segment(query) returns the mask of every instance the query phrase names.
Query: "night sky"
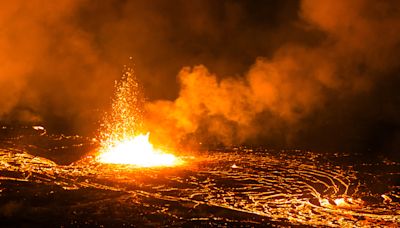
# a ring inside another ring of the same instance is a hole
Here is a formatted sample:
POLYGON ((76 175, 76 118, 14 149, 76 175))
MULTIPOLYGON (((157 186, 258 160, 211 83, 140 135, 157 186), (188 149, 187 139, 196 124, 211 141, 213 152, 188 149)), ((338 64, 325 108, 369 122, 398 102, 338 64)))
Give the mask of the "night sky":
POLYGON ((52 131, 70 134, 96 135, 100 119, 109 108, 114 90, 114 81, 120 79, 125 65, 132 66, 146 98, 144 122, 153 137, 166 144, 191 144, 197 142, 228 145, 237 144, 260 145, 271 148, 296 148, 321 151, 361 152, 372 157, 381 154, 400 160, 400 74, 400 5, 397 0, 379 1, 368 0, 342 1, 327 0, 279 1, 125 1, 119 0, 91 1, 82 0, 76 1, 28 1, 18 0, 2 4, 0 15, 0 87, 0 121, 4 124, 42 124, 52 131))

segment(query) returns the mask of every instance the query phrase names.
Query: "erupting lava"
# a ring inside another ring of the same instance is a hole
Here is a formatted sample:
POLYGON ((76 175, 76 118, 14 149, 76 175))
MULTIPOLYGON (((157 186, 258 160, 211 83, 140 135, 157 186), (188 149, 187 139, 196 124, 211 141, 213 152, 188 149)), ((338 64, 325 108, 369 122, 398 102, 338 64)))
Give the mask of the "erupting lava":
POLYGON ((172 166, 180 164, 181 160, 174 155, 163 151, 159 149, 155 149, 149 141, 149 133, 145 134, 140 134, 141 123, 140 92, 139 94, 138 84, 134 78, 132 70, 128 68, 121 81, 116 86, 116 92, 112 107, 112 113, 106 117, 103 131, 101 134, 101 146, 100 153, 97 157, 96 160, 102 163, 121 164, 130 164, 142 167, 167 166, 172 166))
POLYGON ((105 163, 122 164, 131 164, 143 167, 162 166, 172 166, 178 164, 178 159, 174 155, 166 153, 158 149, 154 149, 152 144, 148 141, 149 133, 145 135, 139 135, 135 137, 122 140, 106 148, 105 152, 99 155, 98 161, 105 163))

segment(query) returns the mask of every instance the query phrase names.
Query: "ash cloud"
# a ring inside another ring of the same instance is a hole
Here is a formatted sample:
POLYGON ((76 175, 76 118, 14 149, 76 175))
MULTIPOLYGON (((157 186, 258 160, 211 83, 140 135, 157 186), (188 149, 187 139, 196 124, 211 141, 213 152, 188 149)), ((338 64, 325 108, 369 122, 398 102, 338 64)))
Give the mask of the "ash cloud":
POLYGON ((264 145, 279 148, 301 148, 323 150, 395 152, 400 146, 399 117, 400 96, 397 87, 399 80, 400 5, 395 1, 374 1, 366 0, 344 1, 181 1, 125 1, 121 0, 44 2, 38 1, 15 1, 5 4, 0 17, 2 26, 0 41, 2 64, 0 68, 0 114, 2 122, 41 122, 54 129, 82 134, 96 132, 98 121, 110 105, 115 82, 122 74, 123 65, 134 63, 137 76, 149 100, 147 106, 146 123, 154 139, 164 143, 189 145, 191 141, 210 143, 238 144, 243 143, 264 145), (134 61, 127 61, 131 55, 134 61))
POLYGON ((354 1, 320 1, 306 0, 301 2, 299 13, 301 19, 297 22, 306 30, 317 30, 323 33, 322 38, 314 45, 306 45, 293 42, 281 45, 271 57, 258 57, 256 61, 242 77, 221 77, 212 73, 203 65, 183 69, 178 76, 181 88, 178 98, 174 101, 156 101, 148 106, 151 119, 155 119, 158 126, 163 123, 168 125, 159 129, 161 135, 176 135, 175 141, 188 135, 212 142, 218 141, 228 145, 240 142, 247 142, 272 145, 278 147, 299 147, 326 150, 346 150, 381 152, 385 150, 394 152, 398 148, 399 128, 398 113, 399 95, 394 85, 399 83, 399 64, 397 60, 400 46, 400 7, 394 2, 354 1))
POLYGON ((3 4, 0 17, 1 28, 0 45, 1 50, 0 81, 1 90, 0 95, 0 114, 2 122, 46 122, 56 128, 76 128, 80 130, 84 129, 81 123, 93 121, 91 111, 113 93, 104 92, 114 80, 109 76, 119 74, 101 58, 100 52, 94 44, 92 35, 81 28, 75 18, 83 2, 79 1, 63 1, 51 2, 36 0, 34 1, 14 1, 3 4))

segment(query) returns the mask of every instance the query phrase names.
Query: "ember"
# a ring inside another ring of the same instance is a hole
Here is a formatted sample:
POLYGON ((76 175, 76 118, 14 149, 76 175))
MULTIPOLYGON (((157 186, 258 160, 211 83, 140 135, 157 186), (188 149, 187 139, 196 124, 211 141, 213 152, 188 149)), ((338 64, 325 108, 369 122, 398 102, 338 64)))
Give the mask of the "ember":
MULTIPOLYGON (((66 225, 75 220, 77 224, 102 225, 119 225, 123 224, 161 226, 166 223, 178 226, 184 225, 203 226, 210 224, 217 226, 243 224, 250 226, 259 225, 263 226, 268 225, 282 226, 299 225, 345 227, 363 226, 368 227, 378 224, 382 226, 395 226, 400 223, 400 216, 398 212, 400 205, 400 187, 389 180, 397 177, 400 163, 388 165, 382 162, 373 164, 363 162, 361 157, 354 157, 358 162, 343 168, 337 168, 337 163, 326 162, 346 158, 346 154, 331 155, 313 152, 295 151, 273 151, 260 148, 252 152, 242 148, 228 148, 223 151, 211 151, 203 154, 200 159, 190 161, 196 166, 182 166, 180 170, 174 169, 133 169, 129 166, 93 163, 93 159, 88 157, 70 165, 60 165, 42 157, 34 156, 36 144, 28 144, 24 150, 17 149, 21 146, 17 139, 8 139, 2 142, 0 150, 1 176, 1 198, 6 204, 16 202, 25 206, 12 216, 16 219, 23 214, 30 213, 29 221, 35 224, 43 224, 40 216, 45 216, 48 212, 36 209, 35 202, 38 197, 53 197, 56 202, 50 201, 41 204, 55 210, 55 224, 66 225), (379 190, 374 188, 377 182, 385 183, 384 195, 378 194, 379 190), (58 204, 65 196, 70 197, 72 202, 58 204), (116 211, 112 215, 119 220, 110 220, 110 211, 116 211), (392 170, 384 174, 379 173, 379 169, 392 170), (214 213, 220 216, 216 221, 214 213)), ((55 141, 64 147, 49 148, 49 152, 61 155, 64 149, 74 150, 93 144, 92 140, 79 137, 41 135, 37 133, 41 140, 55 141)))
POLYGON ((90 1, 84 0, 15 0, 2 2, 0 14, 0 227, 320 227, 400 227, 400 0, 278 0, 274 1, 218 0, 167 1, 121 0, 90 1))
POLYGON ((105 128, 101 134, 102 138, 100 152, 96 160, 103 163, 120 164, 129 164, 141 167, 166 166, 173 166, 181 164, 183 162, 172 154, 167 153, 160 149, 155 149, 149 141, 149 133, 141 135, 138 131, 141 126, 141 119, 140 100, 141 94, 139 90, 138 85, 134 77, 133 70, 128 68, 120 82, 116 84, 116 97, 114 101, 111 115, 107 116, 105 120, 105 128))

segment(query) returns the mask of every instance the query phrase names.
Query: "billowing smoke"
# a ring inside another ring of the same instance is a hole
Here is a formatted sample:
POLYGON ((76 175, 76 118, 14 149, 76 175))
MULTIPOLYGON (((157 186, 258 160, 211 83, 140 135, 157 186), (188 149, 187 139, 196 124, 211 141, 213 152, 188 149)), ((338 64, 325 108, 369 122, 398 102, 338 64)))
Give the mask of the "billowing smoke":
POLYGON ((376 145, 396 142, 399 136, 398 127, 399 121, 397 116, 400 112, 397 108, 399 96, 390 84, 399 82, 400 24, 400 5, 394 1, 382 2, 360 0, 356 1, 331 1, 303 0, 299 11, 304 29, 322 31, 322 38, 314 45, 284 44, 269 58, 259 57, 243 77, 221 77, 212 73, 204 66, 189 67, 182 69, 178 76, 181 88, 178 98, 174 101, 156 101, 148 105, 150 122, 154 121, 154 128, 160 135, 175 136, 174 141, 190 136, 204 141, 231 144, 242 142, 250 142, 285 147, 307 146, 319 149, 336 150, 340 149, 349 150, 376 150, 379 146, 389 150, 388 145, 376 145), (385 136, 378 136, 378 132, 385 132, 385 136), (371 133, 372 128, 377 132, 371 133))
POLYGON ((0 79, 1 92, 0 99, 0 117, 3 122, 41 122, 45 119, 56 128, 63 128, 68 130, 72 128, 84 129, 81 123, 86 120, 88 126, 95 119, 91 118, 93 110, 110 97, 112 93, 106 93, 113 89, 108 89, 120 72, 113 70, 100 56, 100 52, 93 43, 94 37, 79 26, 77 19, 73 16, 78 14, 83 1, 61 1, 51 2, 35 0, 33 1, 14 1, 2 4, 0 19, 1 28, 0 43, 1 52, 0 79), (114 79, 109 75, 115 75, 114 79))
POLYGON ((27 2, 18 0, 3 4, 0 16, 0 59, 0 121, 5 122, 43 122, 47 127, 81 134, 95 132, 102 115, 110 105, 115 80, 122 76, 123 64, 132 64, 149 100, 147 107, 146 122, 153 138, 168 144, 196 142, 234 144, 246 143, 259 144, 280 148, 291 147, 324 150, 371 151, 394 151, 400 146, 399 117, 400 96, 398 91, 400 66, 400 6, 396 0, 380 1, 365 0, 345 1, 324 0, 282 1, 216 1, 210 0, 142 1, 107 0, 94 2, 85 0, 48 2, 37 0, 27 2))

